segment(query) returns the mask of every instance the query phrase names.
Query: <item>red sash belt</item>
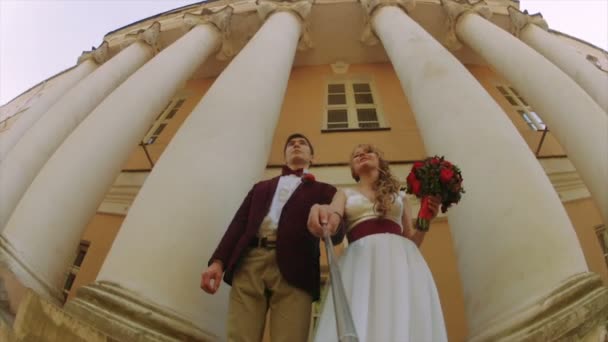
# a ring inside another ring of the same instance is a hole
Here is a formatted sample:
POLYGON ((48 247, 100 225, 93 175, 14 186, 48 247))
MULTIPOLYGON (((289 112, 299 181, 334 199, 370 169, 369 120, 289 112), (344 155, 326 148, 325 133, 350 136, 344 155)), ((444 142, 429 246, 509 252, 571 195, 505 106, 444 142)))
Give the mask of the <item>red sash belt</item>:
POLYGON ((382 218, 372 219, 364 221, 358 224, 347 233, 347 237, 350 244, 366 236, 374 234, 389 233, 398 235, 402 235, 401 232, 401 227, 395 222, 391 220, 382 218))

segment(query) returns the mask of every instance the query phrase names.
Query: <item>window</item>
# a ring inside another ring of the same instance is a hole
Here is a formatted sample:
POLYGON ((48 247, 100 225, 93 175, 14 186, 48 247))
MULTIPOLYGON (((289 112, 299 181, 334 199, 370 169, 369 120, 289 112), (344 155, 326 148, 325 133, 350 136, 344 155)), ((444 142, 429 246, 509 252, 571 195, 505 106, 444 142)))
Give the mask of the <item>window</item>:
POLYGON ((73 264, 68 271, 66 278, 65 284, 63 290, 64 297, 64 301, 66 300, 72 287, 76 277, 84 260, 90 245, 89 241, 82 240, 78 248, 73 264))
POLYGON ((602 225, 595 226, 595 231, 599 241, 606 264, 608 267, 608 231, 606 230, 606 226, 602 224, 602 225))
POLYGON ((511 105, 512 105, 522 118, 532 130, 539 131, 545 130, 546 126, 540 117, 534 112, 530 106, 519 94, 513 87, 498 86, 496 87, 499 91, 511 105))
POLYGON ((168 124, 169 120, 172 119, 179 110, 185 101, 186 100, 182 98, 180 99, 170 101, 167 105, 161 112, 148 132, 144 137, 141 144, 148 145, 153 144, 168 124))
POLYGON ((378 98, 370 81, 337 81, 327 83, 326 116, 326 130, 377 129, 385 127, 381 113, 378 104, 378 98))

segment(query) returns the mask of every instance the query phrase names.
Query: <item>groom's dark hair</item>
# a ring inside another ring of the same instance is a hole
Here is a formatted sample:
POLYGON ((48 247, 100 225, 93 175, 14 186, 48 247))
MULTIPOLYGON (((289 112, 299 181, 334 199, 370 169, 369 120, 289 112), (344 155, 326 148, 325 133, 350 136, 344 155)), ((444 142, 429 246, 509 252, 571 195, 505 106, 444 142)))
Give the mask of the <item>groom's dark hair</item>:
POLYGON ((310 148, 311 152, 311 155, 314 155, 314 150, 313 146, 310 142, 308 138, 302 134, 298 133, 293 133, 295 134, 291 134, 286 140, 283 151, 285 155, 285 153, 287 146, 290 141, 291 140, 295 138, 303 138, 307 143, 310 148))

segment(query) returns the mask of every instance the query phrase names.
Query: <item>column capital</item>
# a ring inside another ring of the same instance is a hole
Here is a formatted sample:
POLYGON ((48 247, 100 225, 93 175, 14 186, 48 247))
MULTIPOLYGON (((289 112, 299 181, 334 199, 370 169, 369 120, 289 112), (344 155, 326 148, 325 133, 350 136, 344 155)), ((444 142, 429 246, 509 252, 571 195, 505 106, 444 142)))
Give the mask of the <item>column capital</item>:
POLYGON ((217 29, 221 37, 221 44, 218 52, 216 58, 220 60, 228 60, 236 54, 230 37, 231 37, 230 23, 234 9, 232 6, 226 6, 215 12, 207 8, 203 8, 200 14, 185 13, 183 17, 184 25, 189 29, 190 29, 198 25, 210 24, 217 29))
POLYGON ((161 24, 156 20, 153 24, 146 29, 142 29, 137 31, 133 33, 130 33, 125 36, 125 40, 122 46, 124 48, 133 43, 140 40, 151 46, 155 54, 160 51, 160 47, 158 43, 158 39, 160 34, 161 24))
POLYGON ((408 13, 415 8, 416 0, 359 0, 364 10, 365 10, 364 27, 360 40, 365 44, 370 46, 377 45, 380 41, 373 29, 372 24, 372 19, 377 10, 386 6, 396 6, 408 13))
POLYGON ((312 6, 312 2, 308 0, 294 1, 261 0, 260 0, 256 0, 256 8, 258 15, 263 22, 273 13, 284 11, 293 13, 299 20, 302 26, 302 31, 298 45, 298 50, 303 51, 312 48, 313 44, 310 35, 310 30, 309 23, 307 19, 312 6))
POLYGON ((547 22, 543 18, 541 13, 530 15, 527 10, 521 11, 513 6, 509 6, 508 10, 511 21, 511 32, 514 36, 518 37, 523 29, 529 24, 533 24, 537 26, 546 31, 549 29, 547 22))
POLYGON ((443 43, 449 50, 457 50, 461 48, 463 44, 457 37, 455 29, 459 19, 467 14, 476 14, 488 19, 492 16, 492 12, 485 1, 481 0, 474 3, 470 0, 463 0, 459 1, 453 0, 441 0, 441 4, 444 11, 446 13, 448 25, 448 30, 443 43))
POLYGON ((104 41, 100 46, 89 51, 84 51, 78 59, 77 64, 84 62, 85 60, 92 59, 98 64, 102 64, 106 62, 109 58, 109 45, 107 41, 104 41))

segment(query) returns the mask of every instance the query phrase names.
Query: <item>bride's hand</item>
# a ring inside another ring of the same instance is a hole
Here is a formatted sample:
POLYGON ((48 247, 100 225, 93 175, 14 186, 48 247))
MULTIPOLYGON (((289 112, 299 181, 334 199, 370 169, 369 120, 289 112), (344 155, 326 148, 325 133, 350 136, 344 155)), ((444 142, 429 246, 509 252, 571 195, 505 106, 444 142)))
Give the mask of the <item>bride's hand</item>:
MULTIPOLYGON (((314 204, 311 208, 307 224, 309 232, 315 236, 319 237, 323 237, 323 226, 329 224, 329 206, 325 205, 314 204)), ((331 233, 333 231, 330 226, 329 228, 331 233)))
POLYGON ((439 196, 431 196, 428 201, 429 207, 432 213, 432 219, 436 218, 437 214, 438 216, 440 206, 441 204, 441 197, 439 196))

